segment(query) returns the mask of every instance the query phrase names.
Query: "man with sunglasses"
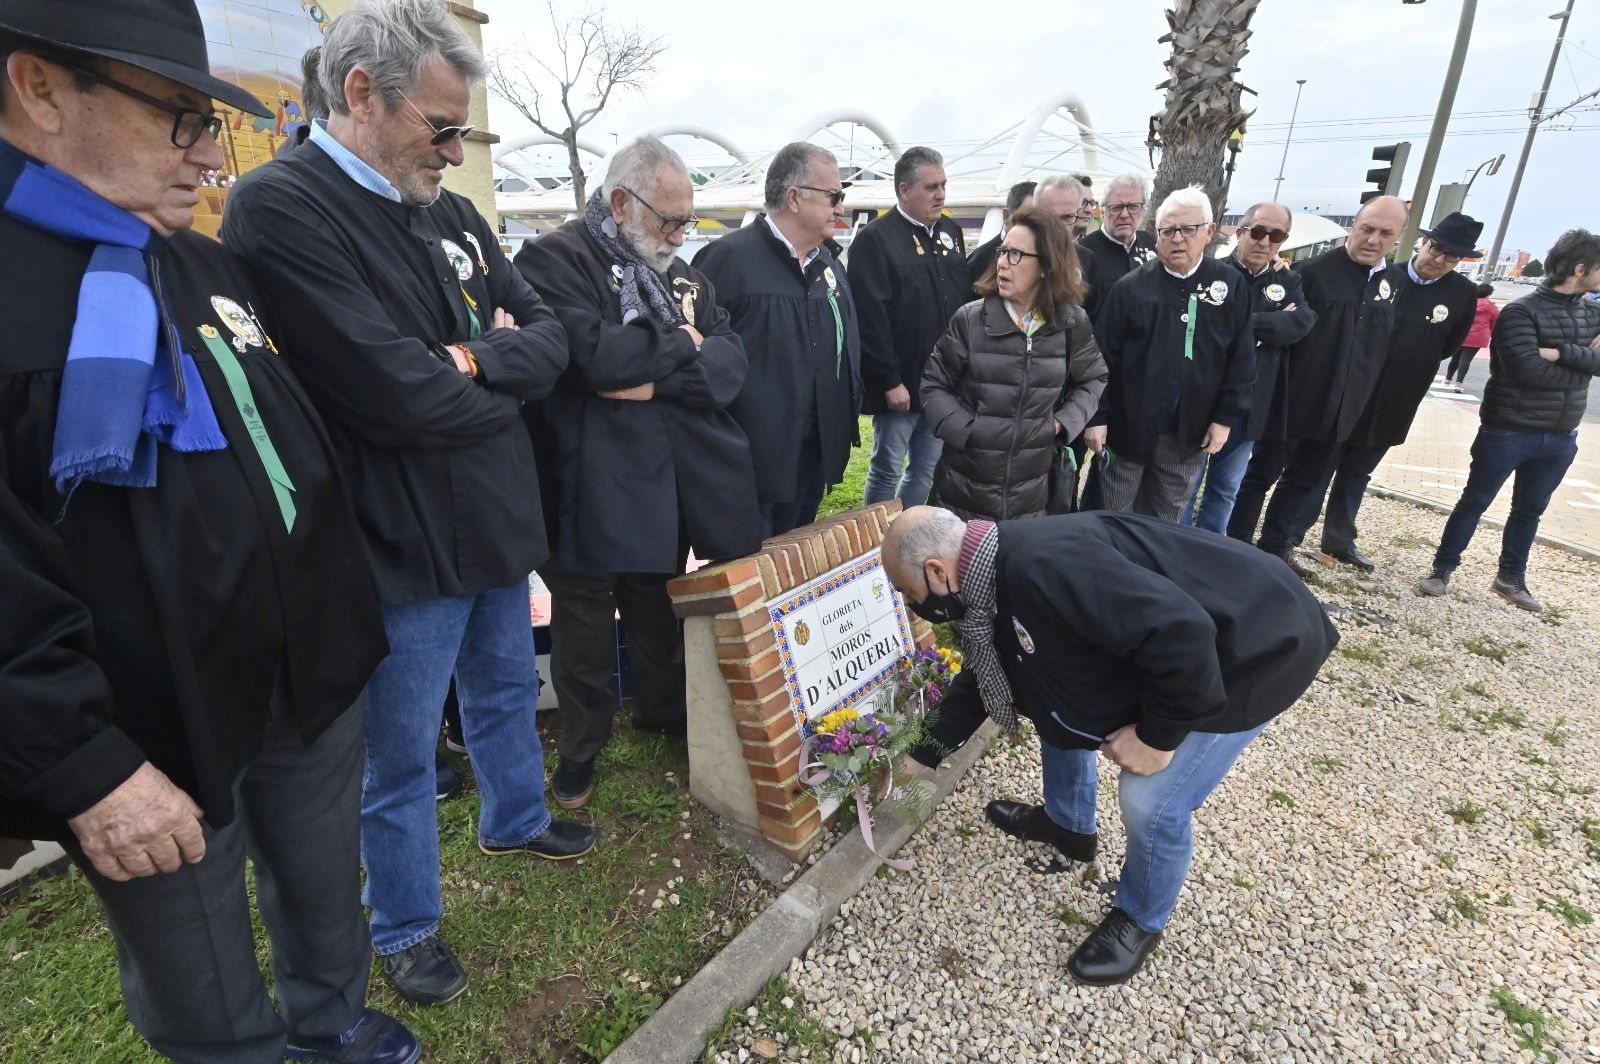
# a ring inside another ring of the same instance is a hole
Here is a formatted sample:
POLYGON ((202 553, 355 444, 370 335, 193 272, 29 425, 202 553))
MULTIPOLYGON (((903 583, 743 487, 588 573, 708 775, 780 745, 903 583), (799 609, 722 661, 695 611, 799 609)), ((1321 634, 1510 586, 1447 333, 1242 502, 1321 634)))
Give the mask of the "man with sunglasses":
POLYGON ((626 627, 636 730, 682 736, 687 731, 683 643, 666 584, 684 569, 687 550, 705 560, 743 556, 758 549, 761 537, 749 443, 728 408, 746 381, 746 353, 709 281, 677 253, 698 222, 693 212, 694 184, 682 159, 658 139, 646 135, 622 147, 610 159, 603 184, 592 192, 584 215, 524 245, 514 264, 555 311, 569 337, 570 365, 547 400, 524 411, 540 469, 552 561, 540 573, 552 592, 552 681, 558 694, 559 758, 550 793, 564 809, 587 805, 595 785, 597 760, 610 740, 617 699, 610 682, 616 666, 616 617, 626 627))
POLYGON ((781 147, 767 166, 765 190, 766 212, 748 225, 707 245, 694 262, 717 287, 717 297, 744 343, 750 366, 744 386, 730 409, 749 436, 765 537, 813 522, 826 488, 840 481, 858 436, 857 417, 860 406, 860 342, 854 300, 843 268, 825 245, 845 216, 846 187, 834 154, 803 141, 781 147))
POLYGON ((1103 302, 1095 329, 1110 374, 1097 411, 1083 437, 1096 455, 1103 507, 1176 520, 1207 460, 1226 444, 1234 427, 1247 419, 1256 375, 1250 300, 1237 270, 1203 253, 1214 230, 1211 204, 1203 190, 1196 186, 1173 191, 1157 211, 1158 258, 1121 278, 1103 302))
POLYGON ((355 0, 324 36, 318 74, 332 112, 302 147, 247 174, 230 195, 221 234, 263 281, 284 325, 289 360, 326 419, 353 491, 378 583, 390 652, 368 685, 367 759, 362 804, 362 847, 374 950, 397 993, 420 1004, 444 1003, 466 990, 466 973, 442 938, 435 753, 446 695, 453 673, 467 744, 482 801, 476 832, 483 853, 559 860, 577 857, 594 845, 592 828, 552 818, 544 800, 543 754, 534 724, 538 682, 529 620, 527 576, 547 555, 538 479, 521 407, 548 394, 569 361, 565 333, 550 310, 500 252, 497 235, 466 198, 440 188, 446 168, 461 164, 471 86, 484 76, 483 60, 441 0, 355 0))
MULTIPOLYGON (((1451 212, 1432 229, 1423 231, 1420 247, 1400 273, 1389 352, 1367 408, 1340 453, 1336 467, 1327 473, 1299 520, 1307 525, 1313 522, 1326 495, 1327 510, 1321 535, 1319 561, 1326 565, 1345 563, 1367 573, 1376 567, 1356 546, 1356 518, 1371 476, 1391 448, 1404 442, 1419 407, 1444 362, 1461 347, 1476 312, 1477 286, 1454 268, 1462 261, 1478 257, 1475 250, 1483 225, 1460 212, 1451 212)), ((1304 535, 1304 528, 1296 529, 1296 538, 1304 535)))
POLYGON ((243 262, 192 228, 202 176, 223 166, 216 105, 267 115, 251 93, 210 75, 204 32, 194 0, 0 0, 0 255, 8 282, 0 290, 0 782, 0 835, 59 839, 100 899, 114 939, 129 1020, 156 1051, 176 1061, 238 1064, 310 1058, 371 1064, 413 1064, 422 1047, 398 1022, 365 1007, 371 961, 360 897, 359 836, 363 685, 385 652, 381 618, 361 534, 324 427, 284 362, 288 342, 243 262), (255 869, 257 904, 271 942, 275 1005, 260 976, 245 877, 247 854, 255 869))
POLYGON ((1283 396, 1286 389, 1283 381, 1291 367, 1280 357, 1284 348, 1306 335, 1315 324, 1316 313, 1304 304, 1299 277, 1276 257, 1292 226, 1292 212, 1280 203, 1257 203, 1246 211, 1236 232, 1235 252, 1225 260, 1240 272, 1250 293, 1252 330, 1255 343, 1257 371, 1248 419, 1234 427, 1224 448, 1208 459, 1205 471, 1178 522, 1225 534, 1239 486, 1258 440, 1265 446, 1283 448, 1286 431, 1283 396))

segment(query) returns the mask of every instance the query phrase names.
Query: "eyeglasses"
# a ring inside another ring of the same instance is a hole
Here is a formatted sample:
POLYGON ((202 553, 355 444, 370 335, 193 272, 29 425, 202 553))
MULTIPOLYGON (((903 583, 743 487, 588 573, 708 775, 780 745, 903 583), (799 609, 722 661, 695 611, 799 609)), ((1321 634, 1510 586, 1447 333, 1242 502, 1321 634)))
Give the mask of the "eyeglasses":
POLYGON ((1158 237, 1170 240, 1174 239, 1186 241, 1196 235, 1202 229, 1206 227, 1202 224, 1190 224, 1157 228, 1153 231, 1158 237))
POLYGON ((1081 210, 1092 210, 1099 206, 1099 201, 1092 198, 1085 198, 1081 204, 1081 210))
POLYGON ((102 74, 87 66, 75 64, 60 64, 75 73, 146 104, 173 117, 174 121, 170 136, 172 144, 179 149, 188 149, 197 143, 204 132, 209 131, 214 140, 218 138, 223 125, 223 118, 180 106, 143 92, 102 74))
POLYGON ((793 186, 805 190, 818 192, 828 197, 830 206, 837 207, 843 202, 846 196, 846 189, 833 189, 802 185, 793 186))
POLYGON ((1146 203, 1142 202, 1107 204, 1104 208, 1105 212, 1111 214, 1139 214, 1145 209, 1146 203))
POLYGON ((429 142, 431 146, 439 147, 455 139, 464 139, 475 131, 475 125, 456 125, 441 127, 436 127, 404 93, 396 90, 413 112, 433 133, 429 142))
POLYGON ((663 236, 672 237, 681 231, 685 233, 693 232, 697 228, 701 220, 697 215, 691 215, 686 218, 669 217, 655 208, 634 190, 625 186, 620 186, 658 217, 663 236))
POLYGON ((1253 239, 1258 241, 1267 240, 1273 244, 1279 244, 1287 239, 1288 232, 1280 229, 1273 229, 1260 225, 1255 225, 1244 231, 1253 239))
POLYGON ((1422 252, 1436 258, 1453 265, 1461 262, 1462 256, 1447 252, 1439 248, 1430 241, 1423 247, 1422 252))
POLYGON ((997 250, 997 261, 1002 260, 1012 267, 1017 266, 1024 257, 1039 258, 1038 254, 1017 248, 1002 245, 997 250))

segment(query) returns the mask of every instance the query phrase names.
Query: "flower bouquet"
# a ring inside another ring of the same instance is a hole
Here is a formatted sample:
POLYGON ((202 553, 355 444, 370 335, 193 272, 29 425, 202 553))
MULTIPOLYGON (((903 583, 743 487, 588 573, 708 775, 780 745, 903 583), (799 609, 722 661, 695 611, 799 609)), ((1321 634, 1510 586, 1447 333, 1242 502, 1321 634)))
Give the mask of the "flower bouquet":
MULTIPOLYGON (((947 648, 920 650, 903 664, 892 681, 876 691, 872 704, 860 710, 849 707, 834 710, 817 721, 803 748, 801 782, 811 787, 819 800, 853 798, 863 838, 875 854, 872 812, 885 803, 904 803, 915 817, 925 816, 931 804, 932 788, 923 780, 896 781, 895 760, 920 742, 934 710, 954 676, 961 671, 961 653, 947 648)), ((914 868, 914 861, 885 860, 892 867, 903 870, 914 868)))

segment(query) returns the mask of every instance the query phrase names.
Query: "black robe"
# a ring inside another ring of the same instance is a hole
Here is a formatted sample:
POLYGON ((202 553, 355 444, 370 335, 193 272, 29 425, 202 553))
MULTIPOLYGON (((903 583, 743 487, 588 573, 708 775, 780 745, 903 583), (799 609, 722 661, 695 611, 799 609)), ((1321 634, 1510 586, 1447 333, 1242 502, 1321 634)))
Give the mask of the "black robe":
POLYGON ((365 532, 385 604, 467 596, 518 582, 548 557, 534 459, 521 418, 521 403, 546 396, 568 361, 566 338, 555 317, 502 254, 497 235, 466 198, 445 190, 430 207, 410 208, 359 187, 323 149, 311 142, 244 175, 228 198, 220 237, 255 271, 283 329, 290 362, 329 426, 365 532), (465 342, 479 363, 480 377, 469 378, 435 355, 436 346, 465 342), (490 329, 497 307, 512 313, 518 329, 490 329), (474 312, 482 332, 472 340, 474 312))
MULTIPOLYGON (((1143 515, 1100 511, 1000 523, 995 571, 997 613, 993 640, 1021 715, 1034 722, 1041 741, 1057 748, 1095 749, 1113 730, 1134 723, 1140 740, 1159 750, 1174 750, 1190 732, 1233 733, 1252 729, 1285 712, 1308 688, 1340 639, 1311 590, 1279 560, 1234 539, 1143 515)), ((928 738, 913 755, 924 764, 936 764, 940 754, 962 745, 986 717, 972 668, 961 672, 940 704, 928 738)))
POLYGON ((1350 436, 1349 445, 1364 448, 1388 448, 1404 442, 1417 411, 1438 371, 1441 362, 1459 350, 1472 324, 1477 300, 1475 284, 1453 270, 1427 286, 1412 281, 1407 267, 1399 267, 1398 293, 1394 305, 1394 325, 1387 358, 1366 410, 1350 436))
POLYGON ((1252 330, 1256 345, 1256 380, 1248 419, 1240 439, 1283 441, 1288 434, 1284 398, 1291 369, 1290 361, 1281 357, 1285 348, 1303 338, 1316 324, 1316 314, 1305 302, 1299 275, 1290 270, 1269 267, 1255 276, 1235 256, 1224 260, 1239 271, 1251 293, 1252 330))
POLYGON ((1137 268, 1156 259, 1155 237, 1147 230, 1136 230, 1132 247, 1126 246, 1114 240, 1102 229, 1097 229, 1077 240, 1080 264, 1087 290, 1084 305, 1092 324, 1097 318, 1100 307, 1116 282, 1137 268))
POLYGON ((1213 258, 1205 256, 1187 280, 1173 276, 1157 258, 1119 280, 1104 301, 1096 331, 1110 376, 1092 425, 1108 425, 1107 445, 1115 455, 1145 464, 1153 456, 1158 436, 1175 432, 1182 445, 1199 448, 1211 423, 1239 425, 1248 418, 1255 379, 1255 355, 1249 294, 1237 270, 1213 258), (1188 309, 1193 292, 1196 312, 1192 361, 1185 357, 1188 309))
POLYGON ((147 759, 195 799, 213 828, 234 820, 232 782, 256 750, 272 713, 288 713, 309 741, 351 705, 387 648, 366 551, 321 421, 279 353, 285 338, 271 318, 244 319, 263 307, 259 291, 241 263, 213 240, 191 233, 176 234, 160 257, 159 274, 177 333, 195 360, 228 447, 222 451, 182 453, 159 447, 156 487, 129 490, 86 481, 64 503, 48 474, 63 369, 91 244, 64 240, 0 215, 0 257, 9 283, 0 287, 0 637, 0 837, 70 839, 67 821, 107 795, 147 759), (228 382, 197 331, 207 326, 235 348, 260 417, 294 487, 295 519, 289 531, 228 382), (220 311, 237 309, 238 332, 220 311))
POLYGON ((732 329, 742 338, 750 366, 742 389, 729 410, 749 436, 760 503, 795 503, 808 476, 807 463, 821 460, 825 486, 840 482, 857 436, 856 419, 860 406, 860 341, 855 307, 846 273, 827 249, 821 248, 802 276, 798 263, 768 225, 763 215, 745 227, 705 246, 694 262, 716 286, 716 300, 729 314, 732 329), (802 454, 802 444, 813 434, 821 453, 802 454), (830 291, 840 311, 837 321, 830 306, 830 291))
POLYGON ((931 238, 926 228, 909 221, 898 208, 891 208, 860 231, 848 250, 848 270, 859 322, 864 411, 873 415, 889 411, 884 393, 902 385, 908 389, 911 411, 920 410, 919 390, 926 362, 956 310, 973 298, 960 227, 951 218, 941 217, 931 238))
POLYGON ((554 564, 562 568, 606 572, 671 573, 682 567, 680 535, 701 559, 738 557, 759 550, 761 527, 748 441, 727 409, 746 379, 746 353, 706 278, 677 257, 668 268, 667 287, 704 339, 699 351, 687 331, 662 325, 642 316, 624 325, 610 259, 588 233, 583 219, 573 219, 549 234, 523 244, 514 265, 554 311, 569 338, 570 365, 548 398, 525 409, 537 459, 554 564), (651 381, 656 395, 648 402, 603 398, 596 392, 621 390, 651 381))
POLYGON ((968 273, 974 288, 974 295, 977 295, 976 286, 990 268, 994 267, 998 254, 999 247, 1006 233, 1002 232, 977 246, 967 257, 968 273))
POLYGON ((1392 265, 1372 273, 1370 268, 1353 261, 1342 247, 1294 265, 1302 280, 1305 301, 1317 314, 1317 326, 1285 354, 1294 366, 1287 393, 1288 430, 1291 438, 1338 442, 1348 440, 1374 391, 1388 353, 1399 272, 1392 265))

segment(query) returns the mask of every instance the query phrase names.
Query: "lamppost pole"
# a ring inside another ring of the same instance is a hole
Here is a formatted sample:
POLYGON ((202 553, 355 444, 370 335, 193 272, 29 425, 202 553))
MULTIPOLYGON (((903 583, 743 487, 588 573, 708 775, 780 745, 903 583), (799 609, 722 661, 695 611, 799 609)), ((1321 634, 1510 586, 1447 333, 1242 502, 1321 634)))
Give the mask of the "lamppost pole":
POLYGON ((1575 0, 1569 0, 1563 13, 1548 17, 1560 20, 1560 26, 1543 83, 1530 116, 1529 127, 1510 188, 1497 232, 1487 259, 1488 276, 1493 277, 1497 269, 1504 240, 1536 133, 1543 118, 1543 112, 1575 0))
POLYGON ((1278 200, 1284 176, 1284 170, 1289 149, 1291 142, 1300 99, 1306 79, 1297 79, 1297 90, 1288 130, 1280 163, 1280 171, 1276 179, 1273 197, 1274 201, 1278 200))
POLYGON ((1467 52, 1475 16, 1476 0, 1463 0, 1457 35, 1412 199, 1412 206, 1395 253, 1397 262, 1403 262, 1411 257, 1425 213, 1442 142, 1451 114, 1467 52))

